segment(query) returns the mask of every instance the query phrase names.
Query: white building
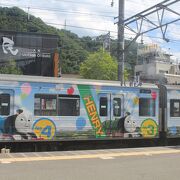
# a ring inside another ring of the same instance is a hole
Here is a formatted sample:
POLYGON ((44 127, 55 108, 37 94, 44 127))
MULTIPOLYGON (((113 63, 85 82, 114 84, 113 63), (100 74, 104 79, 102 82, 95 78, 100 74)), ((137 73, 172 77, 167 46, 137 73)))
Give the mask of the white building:
POLYGON ((176 63, 176 65, 173 61, 170 54, 168 54, 161 50, 162 49, 155 44, 151 44, 153 45, 148 45, 141 47, 139 47, 137 54, 137 63, 135 67, 135 75, 138 76, 139 76, 140 80, 146 82, 159 82, 166 83, 167 81, 167 79, 165 75, 166 74, 180 75, 180 65, 176 63))

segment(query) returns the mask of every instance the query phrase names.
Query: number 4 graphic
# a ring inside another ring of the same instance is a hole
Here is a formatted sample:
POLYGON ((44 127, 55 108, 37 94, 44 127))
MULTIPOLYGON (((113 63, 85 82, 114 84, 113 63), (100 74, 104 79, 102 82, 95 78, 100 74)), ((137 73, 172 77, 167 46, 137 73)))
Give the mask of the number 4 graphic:
POLYGON ((51 133, 52 127, 50 126, 46 126, 46 127, 42 129, 41 134, 42 135, 44 135, 48 137, 49 139, 51 137, 51 133))

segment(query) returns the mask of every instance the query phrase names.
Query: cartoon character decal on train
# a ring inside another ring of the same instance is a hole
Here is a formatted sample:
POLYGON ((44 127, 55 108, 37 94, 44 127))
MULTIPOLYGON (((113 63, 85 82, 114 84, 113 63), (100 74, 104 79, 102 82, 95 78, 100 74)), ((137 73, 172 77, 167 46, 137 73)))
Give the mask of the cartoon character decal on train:
POLYGON ((135 120, 133 119, 132 118, 130 114, 128 115, 127 116, 124 121, 124 131, 125 129, 124 137, 135 137, 135 136, 139 137, 141 135, 139 133, 135 133, 136 131, 137 125, 135 120))
POLYGON ((32 126, 33 122, 32 116, 28 116, 24 114, 22 109, 18 109, 16 112, 16 114, 6 117, 3 121, 3 128, 1 128, 1 133, 3 133, 3 139, 12 139, 16 140, 31 139, 35 137, 35 135, 32 130, 32 126))
POLYGON ((56 132, 56 128, 55 124, 51 120, 47 118, 43 118, 33 121, 32 115, 28 116, 25 113, 24 114, 22 109, 18 109, 16 114, 9 116, 5 119, 3 125, 3 130, 1 127, 1 133, 3 133, 3 135, 1 138, 3 137, 4 140, 8 139, 9 140, 37 140, 35 139, 42 140, 46 140, 53 139, 53 136, 54 138, 56 132))

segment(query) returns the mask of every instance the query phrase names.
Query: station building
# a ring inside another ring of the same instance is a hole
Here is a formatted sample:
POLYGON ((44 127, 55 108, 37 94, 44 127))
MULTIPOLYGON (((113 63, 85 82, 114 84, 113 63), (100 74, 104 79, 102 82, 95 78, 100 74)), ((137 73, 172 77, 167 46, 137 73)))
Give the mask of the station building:
POLYGON ((0 51, 0 63, 1 67, 9 65, 10 61, 14 61, 16 62, 16 66, 21 70, 24 75, 48 76, 53 77, 53 76, 57 77, 60 76, 59 58, 58 43, 58 35, 46 34, 35 33, 27 32, 5 31, 0 31, 1 46, 0 51))

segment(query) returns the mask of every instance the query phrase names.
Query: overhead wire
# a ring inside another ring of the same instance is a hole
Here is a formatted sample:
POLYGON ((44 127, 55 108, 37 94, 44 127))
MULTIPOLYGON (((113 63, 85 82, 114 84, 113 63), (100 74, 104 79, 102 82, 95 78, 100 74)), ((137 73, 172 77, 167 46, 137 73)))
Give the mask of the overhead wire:
MULTIPOLYGON (((97 16, 110 18, 114 18, 114 16, 110 15, 104 15, 107 14, 112 14, 112 12, 98 12, 98 14, 96 13, 88 13, 77 11, 69 11, 64 9, 48 8, 50 7, 46 8, 48 7, 44 8, 40 7, 26 6, 17 6, 23 8, 23 9, 27 9, 32 10, 30 9, 40 10, 49 11, 61 13, 77 14, 82 15, 93 16, 97 16)), ((1 6, 11 7, 15 7, 18 5, 12 4, 6 4, 0 3, 1 6)))
MULTIPOLYGON (((78 26, 72 25, 66 25, 67 27, 76 28, 83 29, 87 29, 95 31, 104 32, 108 33, 108 32, 117 34, 117 31, 108 30, 100 29, 85 27, 78 26)), ((153 36, 148 35, 144 36, 147 37, 155 39, 159 39, 163 40, 163 38, 159 37, 155 36, 157 37, 153 36)), ((64 24, 56 23, 45 22, 46 24, 53 25, 57 25, 64 26, 64 24)), ((180 42, 180 40, 171 39, 170 37, 170 41, 173 42, 180 42)), ((125 35, 129 35, 132 36, 135 34, 131 33, 125 33, 125 35)), ((132 40, 133 38, 134 37, 129 38, 127 36, 126 39, 132 40)))
MULTIPOLYGON (((104 32, 108 33, 109 32, 112 34, 116 34, 117 36, 117 31, 108 30, 93 28, 78 26, 74 25, 70 25, 66 24, 66 27, 68 27, 82 29, 86 29, 95 31, 104 32)), ((65 25, 60 23, 44 22, 45 24, 57 26, 65 26, 65 25)), ((145 37, 147 37, 155 39, 159 39, 163 40, 163 38, 155 36, 146 35, 145 37)), ((133 36, 130 38, 126 37, 126 39, 132 40, 134 35, 133 33, 123 33, 126 35, 133 36)), ((170 39, 171 43, 172 41, 175 42, 179 42, 180 40, 170 39)))
POLYGON ((82 5, 87 5, 90 6, 88 5, 94 6, 103 5, 101 4, 94 3, 86 2, 80 1, 82 2, 78 1, 75 1, 65 0, 53 0, 55 1, 59 2, 57 1, 62 2, 76 4, 82 4, 80 5, 84 4, 82 5))

